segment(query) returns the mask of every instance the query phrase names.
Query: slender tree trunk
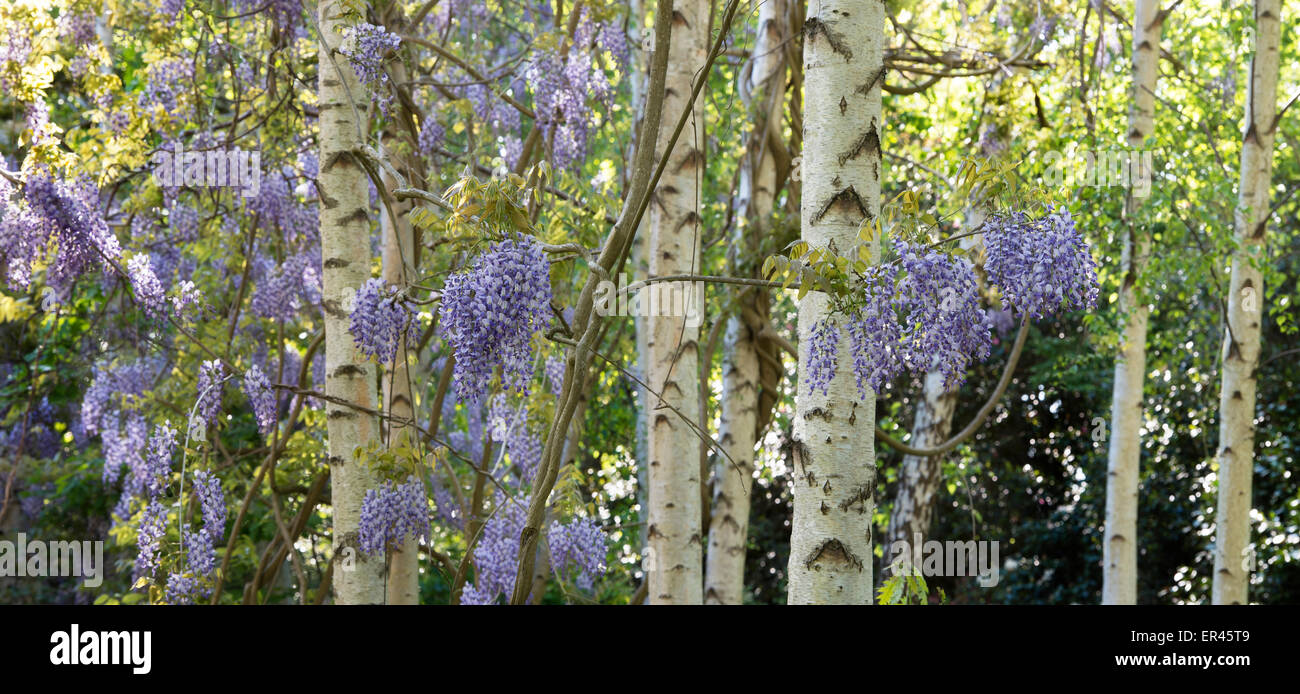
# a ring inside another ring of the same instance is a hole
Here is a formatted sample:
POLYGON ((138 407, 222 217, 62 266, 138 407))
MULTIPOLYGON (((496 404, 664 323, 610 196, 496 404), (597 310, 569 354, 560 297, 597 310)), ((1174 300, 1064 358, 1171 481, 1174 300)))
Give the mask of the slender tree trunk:
MULTIPOLYGON (((890 555, 890 546, 902 540, 914 546, 918 532, 923 540, 927 537, 933 516, 934 501, 942 481, 941 466, 943 456, 922 457, 907 454, 902 461, 899 481, 884 547, 886 560, 890 555)), ((921 398, 917 405, 912 427, 913 447, 926 448, 935 447, 948 439, 951 431, 957 396, 957 391, 944 392, 944 377, 941 372, 933 371, 926 374, 921 398)))
MULTIPOLYGON (((644 102, 648 85, 650 52, 642 44, 645 16, 643 3, 639 0, 629 2, 631 59, 633 63, 631 81, 631 109, 639 117, 636 129, 638 133, 644 117, 644 102)), ((638 410, 643 415, 636 418, 635 458, 637 462, 637 503, 644 512, 648 512, 649 505, 648 448, 646 416, 651 404, 647 390, 637 385, 636 389, 638 410)), ((648 270, 645 251, 646 223, 644 219, 633 238, 629 259, 631 283, 645 280, 648 270)), ((647 382, 648 346, 647 326, 640 315, 633 315, 636 340, 636 362, 633 370, 641 381, 647 382)), ((638 547, 644 552, 648 546, 647 523, 640 523, 638 533, 638 547)), ((638 143, 631 142, 626 155, 627 161, 632 161, 638 143)), ((632 172, 630 167, 624 169, 625 188, 630 181, 632 172)))
MULTIPOLYGON (((860 397, 852 373, 847 330, 840 330, 839 366, 826 394, 811 391, 806 384, 810 338, 815 325, 829 316, 829 299, 823 292, 811 291, 799 302, 799 381, 793 439, 793 523, 788 571, 788 604, 872 604, 872 520, 875 502, 874 393, 860 397)), ((845 251, 855 242, 861 225, 874 222, 880 208, 880 174, 881 88, 883 80, 884 6, 882 1, 824 0, 808 5, 804 31, 804 141, 801 216, 802 238, 814 247, 834 246, 845 251)))
MULTIPOLYGON (((718 439, 730 457, 715 455, 706 571, 705 600, 711 604, 741 604, 743 600, 745 557, 757 431, 759 359, 757 334, 737 311, 728 320, 724 339, 723 388, 718 439)), ((749 136, 738 189, 738 216, 746 221, 737 227, 735 248, 757 248, 759 240, 768 233, 777 187, 777 158, 768 143, 770 133, 780 127, 784 105, 782 44, 788 11, 787 0, 769 0, 759 6, 757 39, 754 45, 748 83, 749 101, 757 111, 753 130, 749 136)))
MULTIPOLYGON (((374 368, 356 348, 348 329, 351 300, 369 276, 370 257, 367 186, 365 172, 349 152, 358 140, 367 109, 364 92, 345 59, 334 52, 340 41, 342 4, 336 0, 322 0, 318 7, 321 44, 319 48, 320 206, 320 229, 323 265, 323 304, 325 321, 326 395, 366 408, 375 409, 374 368)), ((384 561, 367 557, 358 548, 358 527, 362 498, 376 480, 353 456, 354 449, 376 439, 379 429, 373 415, 331 401, 326 404, 333 518, 334 568, 332 582, 337 604, 376 604, 384 601, 384 561)))
POLYGON ((1255 39, 1240 167, 1239 197, 1235 219, 1235 234, 1240 249, 1233 254, 1230 286, 1227 298, 1227 327, 1222 352, 1222 375, 1220 405, 1219 487, 1212 600, 1215 605, 1247 603, 1250 567, 1250 519, 1255 425, 1256 375, 1261 345, 1261 319, 1264 309, 1264 286, 1258 264, 1263 261, 1276 121, 1280 34, 1280 0, 1255 0, 1255 39))
MULTIPOLYGON (((697 436, 684 420, 698 423, 698 323, 689 321, 670 305, 659 305, 646 320, 648 384, 661 393, 663 402, 651 394, 651 406, 644 411, 648 438, 649 523, 647 531, 652 557, 648 598, 652 604, 701 604, 703 588, 700 467, 697 436), (664 405, 669 403, 680 415, 664 405)), ((649 208, 648 270, 652 277, 699 271, 699 174, 702 169, 703 115, 698 103, 690 106, 696 113, 674 148, 649 208)), ((704 0, 675 0, 663 113, 677 115, 687 108, 695 73, 705 64, 708 38, 709 3, 704 0)), ((688 283, 653 285, 641 293, 670 296, 688 283)), ((667 143, 676 124, 670 115, 660 126, 660 141, 667 143)))
MULTIPOLYGON (((1150 253, 1151 241, 1149 232, 1135 218, 1145 199, 1134 194, 1136 186, 1129 189, 1125 207, 1128 224, 1121 260, 1124 272, 1119 297, 1119 311, 1124 320, 1121 349, 1115 364, 1108 463, 1106 519, 1103 552, 1103 604, 1135 604, 1137 597, 1137 541, 1136 526, 1140 472, 1141 429, 1143 422, 1143 392, 1149 310, 1146 301, 1138 297, 1137 282, 1150 253)), ((1163 17, 1159 9, 1159 0, 1137 0, 1133 25, 1133 60, 1132 89, 1127 140, 1131 150, 1139 151, 1153 131, 1155 94, 1163 17)), ((1143 161, 1139 155, 1133 162, 1143 161)))
MULTIPOLYGON (((387 428, 389 448, 395 448, 410 444, 414 439, 415 429, 395 421, 414 419, 414 402, 412 394, 412 376, 409 363, 407 342, 404 335, 399 338, 395 363, 380 377, 386 412, 396 420, 390 420, 387 428)), ((393 212, 398 216, 395 225, 386 210, 381 214, 382 246, 382 274, 385 284, 404 289, 414 273, 414 239, 412 227, 406 215, 412 206, 409 200, 394 201, 393 212)), ((419 604, 419 540, 408 537, 400 546, 391 550, 388 559, 387 604, 419 604)), ((384 174, 384 182, 390 189, 397 183, 384 174)))

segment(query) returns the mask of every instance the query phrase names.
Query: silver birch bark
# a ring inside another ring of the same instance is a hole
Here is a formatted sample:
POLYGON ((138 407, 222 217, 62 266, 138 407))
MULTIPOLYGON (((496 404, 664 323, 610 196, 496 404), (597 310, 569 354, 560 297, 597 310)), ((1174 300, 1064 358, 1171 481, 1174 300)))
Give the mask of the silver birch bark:
POLYGON ((1230 285, 1227 300, 1227 327, 1223 342, 1220 405, 1219 481, 1212 602, 1216 604, 1240 604, 1248 601, 1250 557, 1250 519, 1255 425, 1256 375, 1261 345, 1261 322, 1265 297, 1261 272, 1255 267, 1263 260, 1267 218, 1269 213, 1273 144, 1275 134, 1280 54, 1280 0, 1255 0, 1255 38, 1240 166, 1239 196, 1234 227, 1239 249, 1233 254, 1230 285))
MULTIPOLYGON (((663 397, 649 396, 650 405, 645 411, 648 449, 649 517, 647 532, 651 556, 648 599, 651 604, 701 604, 703 588, 700 467, 697 436, 683 419, 698 423, 698 325, 692 325, 674 309, 676 304, 652 306, 646 319, 647 383, 663 397), (678 413, 663 405, 670 404, 678 413)), ((698 103, 690 105, 695 114, 673 149, 649 207, 647 259, 650 277, 699 271, 698 175, 702 164, 703 115, 698 103)), ((688 107, 695 73, 705 64, 708 37, 709 3, 702 0, 675 0, 663 113, 671 115, 660 124, 660 142, 667 143, 677 122, 672 118, 688 107)), ((641 292, 643 302, 652 294, 670 296, 688 283, 652 285, 641 292)))
MULTIPOLYGON (((1121 260, 1123 273, 1119 295, 1119 312, 1125 322, 1114 372, 1108 460, 1107 496, 1103 553, 1102 604, 1135 604, 1137 597, 1137 540, 1136 529, 1141 442, 1140 432, 1143 422, 1143 392, 1149 310, 1146 301, 1138 299, 1136 283, 1150 253, 1151 241, 1149 232, 1134 219, 1145 198, 1134 195, 1135 187, 1130 188, 1126 201, 1128 233, 1125 237, 1121 260)), ((1163 17, 1159 9, 1159 0, 1137 0, 1133 25, 1133 56, 1132 89, 1127 139, 1130 150, 1139 151, 1153 131, 1155 94, 1163 17)), ((1143 157, 1137 156, 1132 160, 1136 165, 1143 157)))
MULTIPOLYGON (((381 375, 381 385, 386 413, 392 417, 387 424, 388 446, 394 448, 412 443, 415 429, 400 422, 414 419, 414 401, 412 395, 412 381, 408 358, 408 345, 404 335, 399 338, 395 362, 386 366, 388 370, 381 375)), ((381 212, 382 250, 382 280, 389 285, 403 290, 414 273, 414 236, 410 223, 406 216, 412 206, 409 200, 396 200, 391 207, 397 217, 396 224, 386 211, 381 212)), ((389 550, 386 599, 388 604, 414 605, 419 603, 419 543, 417 539, 408 537, 402 544, 389 550)), ((390 191, 398 184, 385 173, 382 179, 390 191)))
MULTIPOLYGON (((886 561, 890 556, 890 549, 895 542, 904 541, 916 547, 916 535, 920 533, 922 542, 927 538, 933 515, 934 501, 942 481, 941 466, 943 456, 925 456, 905 455, 901 464, 901 471, 884 546, 886 561)), ((917 406, 911 431, 915 442, 909 445, 919 448, 932 448, 946 441, 950 436, 958 391, 944 392, 944 377, 941 372, 930 371, 924 379, 922 396, 917 406)))
MULTIPOLYGON (((745 555, 753 478, 755 439, 757 433, 759 357, 756 334, 741 316, 733 313, 728 320, 724 339, 723 388, 719 425, 719 441, 730 456, 715 456, 704 596, 707 603, 742 604, 745 555)), ((754 44, 749 79, 750 100, 760 111, 748 141, 738 188, 738 216, 748 221, 737 228, 736 249, 767 234, 777 186, 775 155, 767 145, 769 130, 779 129, 784 105, 782 44, 788 0, 768 0, 759 6, 757 39, 754 44)))
MULTIPOLYGON (((839 366, 826 394, 811 392, 806 383, 810 338, 815 325, 829 315, 829 297, 812 290, 799 302, 799 382, 793 440, 793 517, 789 565, 788 604, 872 604, 872 523, 876 478, 874 438, 875 398, 871 392, 860 398, 851 372, 847 331, 841 330, 839 366)), ((826 0, 808 4, 804 41, 804 147, 802 167, 801 234, 812 247, 834 246, 845 251, 855 242, 861 224, 873 222, 880 209, 880 173, 881 89, 883 81, 884 6, 882 1, 826 0)))
MULTIPOLYGON (((370 261, 367 180, 362 168, 349 152, 358 141, 367 106, 365 95, 347 61, 335 51, 341 41, 343 4, 335 0, 322 0, 317 9, 321 43, 319 47, 320 229, 322 251, 326 373, 325 394, 370 410, 375 409, 374 366, 358 351, 348 331, 352 298, 369 276, 370 261)), ((326 402, 329 463, 331 467, 334 560, 333 587, 337 604, 378 604, 384 601, 384 561, 361 553, 357 545, 361 502, 367 489, 376 484, 373 476, 353 457, 353 449, 377 438, 378 428, 375 417, 337 402, 326 402)))

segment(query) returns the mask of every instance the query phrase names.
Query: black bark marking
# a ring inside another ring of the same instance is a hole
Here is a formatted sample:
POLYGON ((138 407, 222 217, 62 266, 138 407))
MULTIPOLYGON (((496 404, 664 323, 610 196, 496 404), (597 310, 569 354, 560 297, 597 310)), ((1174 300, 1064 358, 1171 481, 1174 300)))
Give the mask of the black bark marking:
POLYGON ((351 160, 350 153, 344 150, 339 150, 331 153, 321 165, 319 169, 320 174, 330 171, 335 166, 339 164, 343 159, 351 160))
POLYGON ((838 163, 842 167, 849 161, 857 158, 864 152, 874 152, 878 159, 881 155, 881 146, 878 131, 874 119, 869 128, 854 144, 850 149, 838 155, 838 163))
POLYGON ((839 105, 840 111, 842 116, 845 115, 848 107, 848 103, 845 97, 842 96, 839 105))
POLYGON ((812 570, 815 564, 822 563, 847 567, 851 566, 860 572, 863 568, 862 561, 838 539, 831 538, 826 540, 805 559, 805 567, 812 570))
POLYGON ((805 22, 805 32, 806 40, 810 43, 814 42, 818 35, 825 37, 833 52, 843 55, 846 61, 852 61, 853 53, 841 33, 834 31, 828 24, 817 17, 810 17, 805 22))
POLYGON ((699 225, 702 221, 700 216, 693 210, 683 216, 681 222, 677 225, 676 231, 680 231, 684 227, 694 227, 699 225))
POLYGON ((345 319, 349 318, 349 314, 342 310, 339 302, 335 300, 326 300, 322 302, 322 307, 326 315, 338 319, 345 319))
POLYGON ((335 378, 358 376, 363 376, 366 374, 366 370, 353 364, 344 364, 335 369, 331 376, 335 378))
POLYGON ((812 220, 814 224, 819 223, 830 211, 833 207, 844 206, 857 211, 862 217, 869 217, 870 213, 854 187, 851 184, 848 188, 844 188, 831 197, 821 209, 814 216, 812 220))
POLYGON ((857 510, 860 515, 869 512, 873 504, 874 494, 874 486, 864 484, 855 487, 849 497, 840 503, 839 507, 841 511, 848 511, 853 509, 856 504, 857 510))
POLYGON ((692 169, 703 166, 705 162, 703 152, 697 148, 692 147, 684 154, 677 165, 674 169, 674 173, 680 173, 689 166, 692 169))
POLYGON ((878 84, 883 85, 883 81, 886 73, 886 69, 883 65, 871 80, 859 86, 855 89, 855 94, 868 95, 878 84))
POLYGON ((804 413, 805 421, 814 418, 820 418, 830 423, 833 419, 833 414, 822 408, 813 408, 804 413))
POLYGON ((323 267, 328 269, 343 268, 350 266, 350 261, 336 257, 327 258, 323 263, 323 267))

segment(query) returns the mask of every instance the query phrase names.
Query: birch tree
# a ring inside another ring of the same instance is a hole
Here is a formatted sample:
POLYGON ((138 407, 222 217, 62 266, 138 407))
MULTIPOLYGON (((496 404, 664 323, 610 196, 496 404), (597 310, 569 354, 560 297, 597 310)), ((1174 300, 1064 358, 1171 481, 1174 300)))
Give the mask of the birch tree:
POLYGON ((1226 299, 1227 321, 1221 355, 1222 369, 1219 411, 1218 490, 1212 598, 1214 605, 1247 603, 1250 565, 1250 514, 1252 503, 1256 393, 1256 371, 1259 361, 1264 296, 1263 279, 1258 265, 1263 261, 1270 204, 1273 143, 1277 125, 1277 87, 1280 65, 1280 0, 1255 0, 1255 35, 1250 68, 1237 207, 1234 217, 1234 233, 1238 249, 1233 253, 1229 291, 1226 299))
MULTIPOLYGON (((1103 547, 1103 604, 1135 604, 1137 597, 1137 507, 1141 443, 1140 431, 1143 423, 1143 392, 1149 308, 1146 300, 1139 296, 1137 282, 1151 250, 1151 234, 1136 217, 1145 198, 1135 195, 1135 186, 1129 188, 1125 206, 1127 227, 1121 259, 1122 275, 1119 296, 1119 312, 1123 320, 1120 354, 1116 357, 1113 385, 1107 480, 1106 523, 1103 547)), ((1132 33, 1132 89, 1126 140, 1131 150, 1140 150, 1153 131, 1156 81, 1164 13, 1160 12, 1158 0, 1137 0, 1132 33)), ((1135 164, 1144 160, 1138 156, 1133 158, 1135 164)), ((1131 175, 1144 175, 1135 169, 1131 175)))
MULTIPOLYGON (((387 426, 388 448, 397 448, 411 444, 415 437, 411 425, 402 423, 415 418, 409 351, 406 335, 398 336, 397 355, 387 372, 381 375, 381 388, 386 412, 391 418, 387 426)), ((415 258, 413 229, 406 215, 412 206, 408 200, 393 202, 392 209, 395 219, 386 212, 381 214, 382 252, 382 279, 387 285, 403 289, 414 273, 415 258)), ((419 604, 419 540, 408 536, 400 545, 389 550, 386 599, 389 604, 419 604)), ((397 183, 385 171, 383 182, 392 189, 397 183)))
MULTIPOLYGON (((649 519, 647 534, 653 558, 648 597, 652 604, 701 604, 703 550, 701 520, 701 485, 697 436, 687 423, 699 420, 697 364, 698 352, 698 324, 674 313, 677 301, 651 303, 652 313, 646 320, 647 382, 658 394, 649 395, 650 406, 645 410, 648 449, 649 519)), ((648 268, 650 277, 691 273, 699 270, 699 178, 703 164, 704 121, 698 102, 691 104, 692 80, 705 61, 708 37, 709 3, 698 0, 674 1, 664 111, 673 115, 689 107, 695 112, 668 157, 666 170, 655 190, 648 215, 648 268)), ((655 293, 662 297, 686 291, 681 306, 696 305, 691 283, 654 284, 642 291, 642 301, 649 300, 648 294, 655 293)), ((676 123, 661 122, 660 142, 667 142, 676 123)))
POLYGON ((351 300, 369 276, 370 260, 367 185, 366 172, 351 153, 361 133, 368 106, 352 68, 336 52, 341 42, 343 2, 324 0, 318 6, 319 50, 320 173, 318 177, 323 283, 322 301, 325 315, 326 410, 334 528, 333 539, 334 552, 333 585, 336 601, 342 604, 372 604, 384 601, 384 565, 381 559, 369 558, 357 549, 357 532, 364 493, 376 484, 375 477, 355 460, 353 450, 377 438, 378 428, 375 417, 358 408, 375 409, 375 368, 357 349, 349 330, 351 300))
MULTIPOLYGON (((872 601, 872 547, 871 526, 876 478, 874 439, 875 399, 871 392, 860 398, 850 368, 841 368, 832 378, 826 395, 812 391, 803 378, 809 368, 810 344, 814 326, 829 315, 830 298, 820 291, 810 291, 799 303, 799 382, 793 438, 793 517, 789 565, 788 604, 836 603, 869 605, 872 601)), ((883 82, 884 4, 878 1, 829 0, 808 5, 804 41, 804 139, 801 211, 802 238, 813 247, 851 247, 861 225, 875 221, 880 205, 880 173, 881 87, 883 82)), ((847 333, 841 333, 839 354, 849 354, 847 333)))
MULTIPOLYGON (((706 571, 705 600, 710 603, 741 604, 756 438, 758 434, 759 349, 754 320, 746 321, 741 308, 728 318, 724 336, 723 381, 719 439, 729 455, 715 457, 706 571)), ((757 35, 749 68, 747 91, 756 118, 741 165, 738 190, 740 216, 748 222, 737 229, 735 249, 756 247, 759 240, 770 232, 770 218, 778 186, 776 154, 770 144, 779 137, 784 105, 784 63, 782 46, 787 34, 786 19, 789 8, 787 0, 767 0, 759 5, 757 35)), ((768 301, 767 292, 752 288, 741 300, 743 307, 755 304, 748 297, 761 293, 760 301, 768 301)))

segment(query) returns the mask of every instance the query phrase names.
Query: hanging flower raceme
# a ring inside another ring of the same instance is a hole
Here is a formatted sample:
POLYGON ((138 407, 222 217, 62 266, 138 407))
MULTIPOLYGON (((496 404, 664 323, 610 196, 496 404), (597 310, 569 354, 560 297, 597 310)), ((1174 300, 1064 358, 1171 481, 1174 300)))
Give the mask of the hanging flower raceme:
POLYGON ((598 524, 592 518, 582 517, 565 524, 553 521, 548 531, 547 540, 553 569, 561 578, 572 581, 582 590, 591 590, 594 580, 605 573, 606 539, 598 524))
MULTIPOLYGON (((810 337, 806 376, 809 390, 826 392, 839 362, 839 321, 848 329, 853 372, 859 395, 866 396, 867 388, 878 393, 905 369, 914 374, 943 373, 945 391, 962 385, 972 361, 988 359, 992 344, 993 321, 980 306, 974 266, 968 260, 897 238, 892 245, 897 259, 867 269, 861 300, 845 318, 830 317, 815 325, 810 337)), ((1068 214, 1048 224, 1049 232, 1027 239, 1020 233, 1014 243, 989 236, 989 276, 1012 281, 1004 290, 1014 305, 1016 298, 1031 307, 1031 316, 1066 307, 1091 307, 1096 297, 1096 272, 1082 238, 1077 235, 1068 214), (1052 256, 1059 264, 1046 279, 1040 265, 1024 259, 1024 253, 1042 249, 1045 243, 1066 248, 1052 256), (998 246, 999 275, 993 272, 993 246, 998 246), (1032 281, 1047 281, 1047 289, 1036 289, 1025 284, 1032 281)))
POLYGON ((1000 289, 1006 305, 1020 315, 1040 320, 1065 311, 1095 308, 1098 293, 1097 266, 1082 235, 1078 232, 1068 209, 1049 209, 1048 214, 1032 220, 1023 211, 990 217, 986 223, 985 242, 987 253, 985 267, 990 281, 1000 289))
POLYGON ((380 487, 368 490, 362 502, 359 525, 359 543, 361 551, 372 556, 383 552, 389 544, 400 544, 408 538, 428 538, 430 529, 428 504, 423 483, 414 476, 409 476, 404 484, 395 484, 390 480, 382 483, 380 487))
POLYGON ((205 424, 213 421, 221 409, 223 383, 224 377, 224 367, 219 360, 204 360, 200 367, 198 382, 197 386, 198 396, 195 413, 196 420, 205 424))
POLYGON ((553 356, 546 359, 544 367, 545 374, 549 385, 550 392, 557 397, 561 394, 564 378, 566 371, 566 362, 563 356, 553 356))
POLYGON ((386 285, 381 279, 369 279, 356 296, 351 316, 349 330, 362 353, 378 360, 383 364, 390 364, 394 362, 401 337, 405 331, 409 342, 419 339, 419 326, 415 312, 402 302, 397 290, 386 285))
POLYGON ((11 288, 25 288, 30 284, 32 263, 42 255, 52 238, 57 240, 57 251, 47 270, 46 283, 57 295, 66 297, 74 281, 87 271, 100 267, 105 260, 117 261, 121 255, 121 246, 99 211, 99 188, 88 178, 66 181, 57 179, 46 169, 34 169, 25 178, 25 207, 18 206, 3 196, 3 221, 0 225, 0 260, 11 288))
POLYGON ((457 393, 462 399, 477 401, 485 394, 495 368, 500 365, 505 386, 526 395, 533 370, 532 336, 547 323, 552 296, 548 261, 540 244, 533 237, 520 234, 492 245, 488 251, 476 258, 470 270, 450 277, 445 284, 440 310, 441 323, 454 350, 457 393))
POLYGON ((951 390, 964 382, 967 369, 972 360, 983 360, 989 356, 991 341, 991 323, 980 307, 973 265, 966 259, 899 241, 894 245, 905 274, 898 287, 901 302, 907 313, 901 336, 901 352, 911 373, 920 374, 933 370, 943 374, 945 390, 951 390))
POLYGON ((389 79, 383 65, 389 52, 394 51, 400 46, 401 38, 384 27, 363 23, 346 30, 339 52, 348 57, 350 63, 360 82, 368 88, 375 102, 386 115, 393 98, 386 87, 389 79))
POLYGON ((225 498, 221 485, 220 479, 208 471, 200 470, 193 473, 194 493, 200 503, 203 519, 203 529, 213 541, 219 541, 224 535, 224 530, 227 513, 225 498))
POLYGON ((258 423, 259 429, 264 436, 268 436, 274 428, 276 420, 275 400, 270 383, 261 368, 254 364, 247 371, 243 381, 243 389, 253 409, 258 423))
POLYGON ((461 597, 461 604, 495 604, 501 595, 508 595, 512 592, 516 576, 521 533, 526 520, 527 511, 526 500, 509 498, 498 493, 497 507, 492 516, 483 526, 481 536, 474 552, 474 561, 476 580, 474 584, 466 584, 461 597))
POLYGON ((161 502, 155 499, 147 504, 141 514, 137 532, 138 553, 135 565, 135 578, 151 576, 157 571, 159 555, 166 529, 167 514, 166 509, 161 502))

